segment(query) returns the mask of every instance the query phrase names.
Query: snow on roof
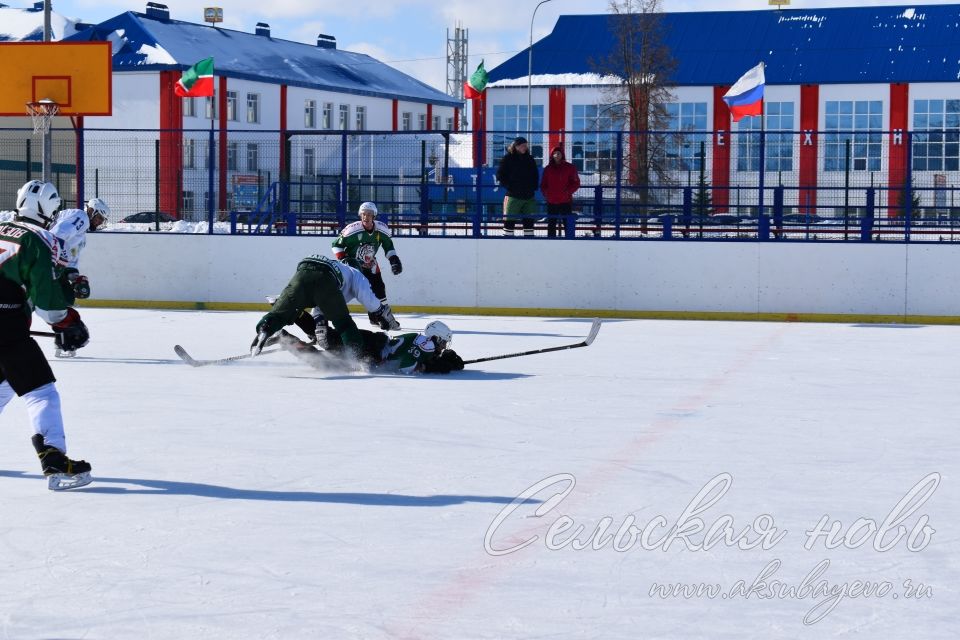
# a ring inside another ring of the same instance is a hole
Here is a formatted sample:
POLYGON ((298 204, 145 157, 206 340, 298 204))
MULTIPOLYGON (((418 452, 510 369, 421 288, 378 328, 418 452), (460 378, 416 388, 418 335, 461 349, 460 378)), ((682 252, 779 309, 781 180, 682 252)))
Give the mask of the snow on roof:
MULTIPOLYGON (((27 9, 12 8, 0 5, 0 41, 43 41, 44 11, 33 8, 27 9)), ((76 21, 51 11, 51 39, 58 40, 74 35, 77 31, 75 27, 76 21)))
MULTIPOLYGON (((532 86, 580 86, 603 85, 619 85, 623 82, 620 77, 613 75, 604 75, 593 73, 563 73, 559 74, 533 74, 530 78, 532 86)), ((503 79, 489 83, 489 87, 527 87, 527 75, 517 78, 503 79)))
POLYGON ((206 25, 161 18, 133 12, 126 12, 79 32, 70 39, 76 41, 111 41, 113 45, 113 71, 186 69, 201 59, 213 56, 216 75, 291 86, 459 107, 462 102, 392 67, 364 54, 206 25))

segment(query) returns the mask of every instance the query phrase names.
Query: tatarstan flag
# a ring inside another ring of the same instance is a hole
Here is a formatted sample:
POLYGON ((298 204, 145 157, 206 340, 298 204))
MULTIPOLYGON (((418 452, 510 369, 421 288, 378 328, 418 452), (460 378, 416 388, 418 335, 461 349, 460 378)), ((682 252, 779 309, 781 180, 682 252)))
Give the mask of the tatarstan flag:
POLYGON ((475 72, 470 77, 468 81, 464 83, 464 99, 476 99, 481 97, 487 85, 487 73, 484 68, 484 63, 482 60, 475 72))
POLYGON ((184 72, 174 89, 176 94, 181 97, 201 97, 214 95, 214 84, 213 80, 214 68, 213 58, 210 57, 200 61, 184 72))

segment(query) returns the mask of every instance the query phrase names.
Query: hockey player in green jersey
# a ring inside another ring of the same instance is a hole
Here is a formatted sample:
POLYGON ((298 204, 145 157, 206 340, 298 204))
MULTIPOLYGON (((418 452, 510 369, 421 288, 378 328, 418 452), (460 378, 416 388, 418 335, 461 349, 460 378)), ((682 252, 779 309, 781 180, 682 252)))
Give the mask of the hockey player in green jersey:
MULTIPOLYGON (((464 368, 463 360, 450 347, 453 338, 452 332, 446 324, 440 321, 432 321, 427 325, 422 333, 405 333, 390 337, 385 333, 360 330, 363 344, 362 359, 369 367, 379 370, 395 371, 403 374, 426 373, 446 373, 464 368)), ((311 363, 322 365, 327 361, 321 359, 313 359, 321 355, 312 344, 302 342, 290 335, 293 351, 299 356, 305 356, 311 363)), ((336 356, 342 352, 342 345, 333 331, 329 330, 326 340, 328 347, 325 351, 336 356)))
MULTIPOLYGON (((369 281, 374 293, 382 303, 386 303, 385 284, 375 255, 382 246, 385 255, 390 263, 393 274, 398 276, 402 271, 402 264, 394 248, 389 229, 385 224, 376 220, 378 213, 376 205, 372 202, 365 202, 360 205, 358 213, 360 219, 346 226, 332 244, 334 255, 338 261, 346 257, 354 259, 360 264, 360 270, 369 281)), ((371 317, 371 324, 377 325, 376 321, 371 317)))
POLYGON ((368 282, 358 269, 325 256, 314 255, 301 260, 294 275, 276 300, 272 308, 257 324, 257 337, 251 346, 251 353, 256 356, 274 335, 287 325, 294 323, 305 307, 317 307, 332 324, 342 343, 357 355, 362 349, 362 337, 347 308, 347 301, 356 298, 384 330, 396 330, 400 327, 388 305, 380 302, 374 294, 368 282))
POLYGON ((0 413, 15 394, 24 399, 35 434, 32 439, 50 489, 59 491, 89 484, 91 465, 85 461, 68 459, 59 397, 53 373, 42 351, 29 332, 32 311, 53 327, 57 348, 73 351, 88 344, 89 334, 77 311, 68 304, 63 286, 58 280, 64 262, 56 262, 61 253, 57 241, 47 230, 61 201, 54 185, 34 180, 25 184, 17 193, 17 215, 13 222, 0 224, 0 413))

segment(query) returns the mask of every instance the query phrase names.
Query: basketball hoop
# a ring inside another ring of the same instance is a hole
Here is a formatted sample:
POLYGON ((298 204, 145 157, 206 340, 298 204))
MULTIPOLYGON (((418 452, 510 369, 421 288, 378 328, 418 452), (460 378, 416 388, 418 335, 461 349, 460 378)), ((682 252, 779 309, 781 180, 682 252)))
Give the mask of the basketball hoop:
POLYGON ((50 129, 53 117, 57 115, 59 111, 59 106, 54 100, 44 99, 39 101, 26 103, 26 113, 31 116, 33 124, 33 129, 35 134, 46 134, 50 129))

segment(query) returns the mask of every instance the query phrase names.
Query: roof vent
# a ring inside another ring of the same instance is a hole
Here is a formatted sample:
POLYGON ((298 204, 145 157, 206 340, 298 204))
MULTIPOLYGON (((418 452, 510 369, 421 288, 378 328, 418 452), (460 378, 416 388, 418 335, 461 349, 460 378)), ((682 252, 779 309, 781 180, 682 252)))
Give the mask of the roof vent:
POLYGON ((255 29, 255 35, 269 37, 271 36, 271 29, 269 24, 262 22, 257 22, 255 29))
POLYGON ((36 11, 43 11, 44 9, 44 2, 42 1, 38 1, 33 3, 33 10, 36 11))
POLYGON ((161 20, 170 20, 170 15, 169 8, 163 4, 155 2, 147 2, 146 9, 146 16, 161 20))
POLYGON ((319 34, 317 40, 317 46, 320 48, 333 49, 337 49, 336 42, 336 37, 324 34, 319 34))

